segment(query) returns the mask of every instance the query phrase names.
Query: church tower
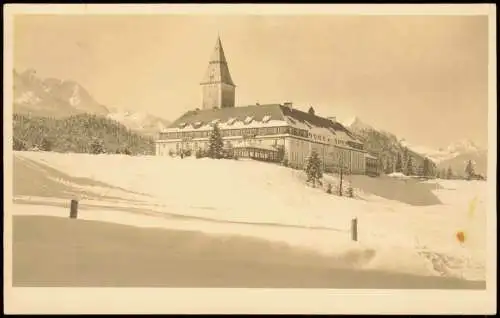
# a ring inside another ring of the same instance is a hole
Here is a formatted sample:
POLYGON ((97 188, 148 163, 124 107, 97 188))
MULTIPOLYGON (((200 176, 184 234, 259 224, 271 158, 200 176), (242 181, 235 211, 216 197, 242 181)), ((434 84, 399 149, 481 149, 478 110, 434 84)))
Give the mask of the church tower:
POLYGON ((235 89, 236 87, 232 80, 224 53, 220 37, 218 37, 213 53, 209 62, 209 65, 202 83, 201 84, 203 92, 203 98, 202 109, 211 109, 215 107, 220 108, 235 107, 235 89))

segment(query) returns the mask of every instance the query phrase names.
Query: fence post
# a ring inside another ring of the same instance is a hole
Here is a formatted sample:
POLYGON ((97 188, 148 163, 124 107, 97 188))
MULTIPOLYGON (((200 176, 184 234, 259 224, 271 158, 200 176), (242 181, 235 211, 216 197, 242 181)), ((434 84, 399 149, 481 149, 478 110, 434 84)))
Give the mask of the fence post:
POLYGON ((358 231, 357 227, 358 223, 357 218, 353 218, 351 222, 351 238, 353 241, 357 241, 358 239, 358 231))
POLYGON ((77 218, 78 210, 78 201, 76 199, 72 199, 71 201, 70 212, 70 218, 72 218, 76 219, 77 218))

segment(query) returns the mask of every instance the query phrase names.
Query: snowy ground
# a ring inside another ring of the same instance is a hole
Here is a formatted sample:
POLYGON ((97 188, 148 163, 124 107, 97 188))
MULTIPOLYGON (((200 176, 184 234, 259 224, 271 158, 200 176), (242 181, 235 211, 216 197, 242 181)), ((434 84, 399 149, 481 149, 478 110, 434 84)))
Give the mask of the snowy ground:
MULTIPOLYGON (((376 269, 427 275, 459 277, 474 280, 485 280, 486 244, 486 181, 427 181, 351 176, 350 181, 355 189, 355 199, 326 194, 322 189, 314 189, 304 184, 302 172, 270 164, 246 160, 237 161, 143 156, 68 154, 37 152, 16 152, 14 160, 14 214, 68 216, 69 199, 75 197, 80 200, 80 218, 138 226, 193 230, 215 234, 231 234, 258 237, 306 248, 344 260, 346 266, 363 269, 376 269), (358 218, 359 242, 350 241, 349 225, 353 217, 358 218), (466 243, 460 244, 456 238, 457 231, 465 231, 466 243)), ((337 181, 335 177, 327 176, 324 180, 335 185, 337 181)))

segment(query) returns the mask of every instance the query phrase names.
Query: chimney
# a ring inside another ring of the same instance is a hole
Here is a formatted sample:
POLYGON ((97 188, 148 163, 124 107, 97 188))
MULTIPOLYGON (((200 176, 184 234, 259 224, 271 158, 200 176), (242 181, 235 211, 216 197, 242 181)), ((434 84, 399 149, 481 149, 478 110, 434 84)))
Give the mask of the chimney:
POLYGON ((292 102, 285 102, 284 101, 283 106, 287 107, 292 108, 292 102))

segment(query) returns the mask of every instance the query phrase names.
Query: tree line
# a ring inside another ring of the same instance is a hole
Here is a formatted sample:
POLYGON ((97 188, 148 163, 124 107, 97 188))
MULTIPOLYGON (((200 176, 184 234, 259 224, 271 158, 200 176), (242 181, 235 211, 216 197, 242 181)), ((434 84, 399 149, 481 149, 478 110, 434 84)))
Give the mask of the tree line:
POLYGON ((113 153, 136 154, 154 154, 154 139, 144 136, 132 131, 123 125, 111 119, 91 114, 81 114, 63 118, 29 116, 21 114, 13 114, 13 150, 36 150, 62 152, 87 153, 113 153))

